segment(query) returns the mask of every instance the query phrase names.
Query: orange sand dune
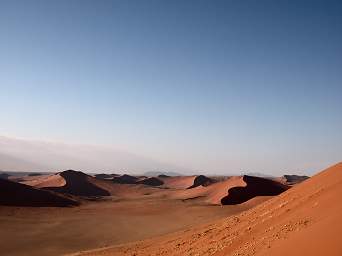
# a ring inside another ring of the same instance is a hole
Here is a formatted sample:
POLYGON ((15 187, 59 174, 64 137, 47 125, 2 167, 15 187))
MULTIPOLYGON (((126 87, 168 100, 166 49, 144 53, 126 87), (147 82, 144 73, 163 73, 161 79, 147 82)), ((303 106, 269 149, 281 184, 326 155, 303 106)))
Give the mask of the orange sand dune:
POLYGON ((15 206, 48 207, 57 206, 57 207, 64 206, 72 206, 78 204, 76 201, 50 191, 46 191, 31 187, 27 185, 14 182, 8 180, 0 179, 0 205, 15 206))
POLYGON ((61 193, 72 194, 70 195, 81 196, 91 197, 94 196, 108 196, 111 194, 107 190, 97 185, 100 181, 93 177, 83 173, 71 170, 68 170, 54 175, 50 177, 46 181, 41 184, 38 184, 39 187, 53 191, 61 193), (60 180, 64 178, 64 181, 60 180))
POLYGON ((172 177, 160 177, 160 179, 164 182, 164 186, 168 188, 183 189, 189 188, 189 187, 193 185, 194 180, 196 176, 176 176, 172 177))
POLYGON ((30 179, 26 179, 26 177, 24 180, 20 181, 20 183, 39 188, 50 187, 60 187, 66 185, 66 180, 58 173, 59 174, 43 175, 42 175, 34 177, 30 177, 30 179))
POLYGON ((263 178, 244 175, 241 179, 247 184, 244 186, 239 186, 233 187, 228 190, 228 195, 222 198, 221 201, 222 204, 227 205, 239 204, 247 201, 257 196, 273 196, 278 195, 283 192, 287 190, 289 187, 279 182, 263 178))
POLYGON ((286 190, 288 187, 278 182, 262 178, 255 177, 249 176, 234 176, 222 181, 214 183, 206 187, 202 186, 198 186, 194 188, 186 190, 178 191, 174 193, 174 198, 186 200, 193 199, 200 199, 205 202, 211 204, 237 204, 242 203, 251 199, 257 196, 268 196, 277 195, 286 190))
POLYGON ((200 186, 207 186, 215 182, 211 179, 203 175, 198 175, 200 176, 196 176, 194 180, 192 185, 189 187, 187 188, 189 189, 194 188, 200 186))
POLYGON ((133 176, 125 175, 120 176, 123 180, 117 181, 91 177, 92 176, 79 172, 69 170, 63 172, 50 175, 43 175, 28 179, 24 178, 24 181, 20 182, 22 183, 47 190, 78 196, 84 196, 88 197, 99 196, 115 196, 119 198, 136 198, 155 193, 161 191, 158 189, 153 189, 153 186, 159 186, 152 178, 143 179, 137 182, 135 181, 139 179, 133 176), (134 180, 134 184, 130 184, 131 176, 134 180), (152 186, 151 189, 147 186, 152 186))
POLYGON ((217 182, 206 187, 202 186, 198 186, 194 188, 185 190, 180 190, 175 192, 172 197, 178 199, 186 200, 193 199, 200 199, 205 202, 211 204, 221 204, 221 199, 227 195, 229 188, 237 186, 244 186, 246 185, 243 181, 241 177, 231 177, 221 182, 217 182))
POLYGON ((214 182, 213 180, 203 175, 195 176, 197 175, 189 176, 176 176, 172 177, 163 175, 160 175, 159 178, 160 179, 164 182, 164 186, 168 188, 181 189, 185 189, 194 188, 202 185, 206 186, 214 182))
POLYGON ((342 163, 339 163, 281 194, 241 214, 223 219, 210 224, 156 238, 128 244, 81 253, 77 255, 166 255, 214 255, 218 256, 231 255, 275 255, 279 256, 292 255, 296 256, 309 255, 321 255, 338 256, 342 255, 342 245, 341 241, 342 233, 342 203, 341 199, 342 189, 342 163))

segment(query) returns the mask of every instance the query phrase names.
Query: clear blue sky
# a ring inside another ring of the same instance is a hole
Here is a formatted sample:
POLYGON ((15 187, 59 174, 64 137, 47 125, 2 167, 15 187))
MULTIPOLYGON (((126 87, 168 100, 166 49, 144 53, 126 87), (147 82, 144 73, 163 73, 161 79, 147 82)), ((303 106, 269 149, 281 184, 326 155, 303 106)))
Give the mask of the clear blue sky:
POLYGON ((303 170, 311 172, 342 159, 342 1, 168 1, 84 1, 30 1, 0 0, 0 135, 77 143, 112 145, 116 148, 194 169, 222 172, 229 170, 245 170, 276 172, 283 168, 287 170, 303 170))

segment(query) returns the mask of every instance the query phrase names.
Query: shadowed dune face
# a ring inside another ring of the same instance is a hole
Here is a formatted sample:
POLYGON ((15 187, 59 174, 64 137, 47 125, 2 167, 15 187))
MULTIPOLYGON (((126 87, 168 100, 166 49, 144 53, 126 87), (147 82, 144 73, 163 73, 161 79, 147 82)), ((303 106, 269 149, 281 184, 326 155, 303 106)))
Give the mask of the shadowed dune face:
POLYGON ((13 206, 19 206, 42 207, 60 207, 73 206, 78 205, 78 202, 60 195, 56 194, 52 192, 34 188, 27 185, 14 182, 8 180, 0 179, 0 205, 13 206))
POLYGON ((160 186, 164 184, 165 183, 161 180, 155 177, 149 177, 151 178, 146 178, 135 183, 140 184, 151 186, 160 186))
POLYGON ((123 175, 118 177, 114 177, 113 180, 114 183, 125 184, 135 184, 138 180, 138 178, 136 177, 125 174, 123 175))
POLYGON ((238 204, 245 202, 257 196, 273 196, 278 195, 283 192, 287 190, 289 187, 285 185, 275 181, 258 177, 248 176, 243 176, 243 180, 247 185, 243 187, 233 187, 228 190, 228 195, 221 199, 221 204, 225 205, 229 205, 238 204))
POLYGON ((267 179, 250 176, 233 176, 221 181, 214 181, 204 176, 196 176, 200 178, 200 182, 194 182, 194 185, 185 190, 178 190, 173 193, 173 198, 184 200, 196 200, 199 202, 203 202, 216 205, 229 205, 240 204, 249 200, 255 197, 264 196, 272 196, 277 195, 286 190, 289 186, 284 185, 279 182, 267 179))
POLYGON ((70 170, 68 170, 57 174, 64 178, 66 183, 64 186, 56 187, 45 187, 45 189, 61 193, 72 194, 70 195, 81 196, 89 197, 98 196, 109 196, 110 194, 108 191, 96 185, 96 178, 90 176, 81 172, 70 170))
POLYGON ((110 174, 98 174, 94 175, 96 177, 94 178, 102 179, 106 179, 104 180, 108 179, 112 179, 114 176, 110 174))
POLYGON ((193 182, 193 186, 192 184, 188 189, 194 188, 200 186, 207 186, 213 183, 214 181, 211 179, 203 175, 198 175, 200 176, 196 176, 193 182))

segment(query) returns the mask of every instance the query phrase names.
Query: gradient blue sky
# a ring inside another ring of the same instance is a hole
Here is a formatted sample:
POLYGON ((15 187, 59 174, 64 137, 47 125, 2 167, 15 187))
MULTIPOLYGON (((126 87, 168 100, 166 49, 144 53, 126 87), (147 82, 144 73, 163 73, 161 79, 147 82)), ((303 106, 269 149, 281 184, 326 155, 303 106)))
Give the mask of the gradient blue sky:
POLYGON ((191 169, 218 172, 245 170, 275 173, 285 170, 313 172, 342 159, 342 1, 151 1, 61 1, 8 1, 0 0, 0 135, 67 142, 106 145, 191 169))

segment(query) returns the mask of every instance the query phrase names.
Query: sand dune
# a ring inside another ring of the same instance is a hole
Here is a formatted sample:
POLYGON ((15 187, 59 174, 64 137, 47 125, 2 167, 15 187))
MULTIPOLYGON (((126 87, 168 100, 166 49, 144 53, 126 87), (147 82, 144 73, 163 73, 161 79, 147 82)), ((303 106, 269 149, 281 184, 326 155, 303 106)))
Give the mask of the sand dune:
POLYGON ((141 180, 135 183, 137 184, 141 184, 151 186, 160 186, 164 184, 164 182, 162 180, 155 177, 149 177, 151 178, 146 178, 141 180))
MULTIPOLYGON (((23 176, 17 178, 21 183, 43 189, 71 195, 75 196, 90 197, 114 196, 118 199, 131 198, 129 199, 143 197, 160 191, 152 188, 155 186, 159 186, 163 182, 156 178, 142 178, 140 179, 136 177, 128 175, 123 175, 118 177, 114 177, 115 180, 111 179, 99 179, 83 173, 70 170, 59 173, 49 175, 31 176, 23 176)), ((113 177, 115 175, 109 174, 113 177)))
POLYGON ((129 175, 125 174, 117 177, 114 177, 113 180, 114 183, 125 184, 135 184, 139 179, 136 177, 129 175))
POLYGON ((175 177, 167 176, 168 177, 162 176, 164 177, 158 177, 164 182, 164 186, 168 188, 180 189, 184 189, 188 188, 193 185, 193 182, 196 176, 173 176, 175 177))
POLYGON ((194 188, 200 186, 207 186, 215 182, 211 179, 203 175, 198 175, 200 176, 196 176, 194 180, 192 185, 189 187, 187 188, 189 189, 194 188))
POLYGON ((262 178, 254 177, 244 175, 246 176, 234 176, 222 181, 215 182, 206 186, 199 186, 186 190, 176 191, 173 195, 174 198, 185 200, 195 199, 196 200, 200 200, 210 204, 239 204, 258 196, 270 196, 277 195, 282 192, 286 190, 288 187, 278 182, 262 178))
POLYGON ((214 182, 213 180, 203 175, 195 176, 197 175, 189 176, 172 176, 160 175, 159 178, 160 179, 164 182, 165 187, 169 188, 180 189, 188 189, 197 187, 203 185, 201 186, 206 186, 214 182))
POLYGON ((79 204, 77 202, 71 199, 55 193, 31 187, 27 185, 14 182, 8 180, 0 179, 0 205, 15 206, 48 207, 74 206, 79 204))
POLYGON ((45 175, 35 176, 27 176, 20 178, 19 178, 20 183, 39 188, 58 187, 65 186, 66 184, 66 180, 58 173, 56 174, 45 175))
POLYGON ((99 183, 97 179, 81 172, 70 170, 69 170, 56 174, 50 177, 44 182, 42 184, 38 184, 38 186, 56 192, 69 194, 77 196, 84 196, 88 197, 99 196, 108 196, 111 194, 107 191, 97 184, 99 183), (64 178, 64 181, 60 180, 64 178))
POLYGON ((340 239, 342 232, 342 204, 340 198, 342 191, 342 163, 339 163, 281 194, 241 214, 220 220, 210 224, 156 238, 134 243, 77 254, 80 255, 204 255, 214 255, 218 256, 229 255, 305 255, 321 255, 338 256, 342 255, 342 246, 340 239))
POLYGON ((257 196, 273 196, 278 195, 288 189, 288 186, 282 184, 276 181, 271 180, 263 178, 244 175, 241 179, 247 184, 244 186, 239 186, 233 187, 228 190, 228 195, 222 198, 221 201, 222 204, 225 205, 239 204, 247 201, 257 196))
POLYGON ((245 184, 241 177, 235 176, 236 177, 231 177, 223 181, 217 182, 205 187, 203 186, 198 186, 194 188, 190 189, 182 190, 175 191, 171 197, 184 200, 188 200, 192 199, 196 200, 200 200, 209 204, 221 204, 221 199, 227 195, 229 188, 237 186, 244 186, 245 184))
POLYGON ((110 174, 97 174, 93 176, 99 179, 103 179, 107 180, 108 179, 114 179, 112 178, 116 177, 120 175, 110 174))

